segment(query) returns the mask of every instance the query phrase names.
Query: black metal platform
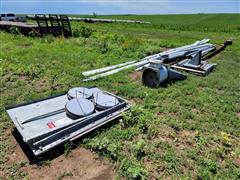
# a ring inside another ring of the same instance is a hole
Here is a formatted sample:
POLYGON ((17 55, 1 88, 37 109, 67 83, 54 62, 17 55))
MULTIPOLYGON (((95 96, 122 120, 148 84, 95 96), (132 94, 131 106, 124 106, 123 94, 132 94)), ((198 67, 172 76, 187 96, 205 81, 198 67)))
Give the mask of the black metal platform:
POLYGON ((72 36, 71 25, 67 15, 55 15, 49 14, 51 15, 39 14, 34 15, 36 16, 29 18, 32 20, 36 20, 36 24, 31 23, 31 24, 21 22, 1 21, 0 22, 0 29, 3 30, 9 31, 10 33, 12 28, 16 28, 22 33, 25 35, 30 35, 32 31, 33 32, 39 36, 43 36, 49 34, 51 34, 56 37, 57 36, 63 36, 67 38, 72 36))

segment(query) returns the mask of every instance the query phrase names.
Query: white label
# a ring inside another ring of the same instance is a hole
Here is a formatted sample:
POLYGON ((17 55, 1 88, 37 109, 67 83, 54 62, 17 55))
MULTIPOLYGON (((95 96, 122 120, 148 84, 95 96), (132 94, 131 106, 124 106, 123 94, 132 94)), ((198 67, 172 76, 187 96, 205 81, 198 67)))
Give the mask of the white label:
POLYGON ((55 121, 54 122, 54 123, 57 127, 66 125, 67 124, 72 123, 73 120, 70 119, 66 117, 55 121))

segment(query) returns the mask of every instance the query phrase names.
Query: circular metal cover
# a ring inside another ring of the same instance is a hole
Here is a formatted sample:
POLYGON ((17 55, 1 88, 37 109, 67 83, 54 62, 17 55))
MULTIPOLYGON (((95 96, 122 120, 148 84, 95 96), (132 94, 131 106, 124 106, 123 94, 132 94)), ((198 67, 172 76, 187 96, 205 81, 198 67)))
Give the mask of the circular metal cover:
POLYGON ((77 98, 79 97, 87 99, 90 99, 92 97, 92 93, 91 90, 87 89, 89 88, 80 87, 77 87, 70 89, 67 94, 69 99, 77 98))
POLYGON ((67 112, 76 117, 82 117, 87 116, 93 113, 95 109, 94 104, 89 100, 82 98, 74 98, 76 99, 72 99, 66 104, 66 108, 67 112))
POLYGON ((115 97, 111 95, 107 94, 103 92, 98 92, 96 95, 95 93, 94 100, 96 104, 96 108, 97 107, 100 109, 107 109, 112 107, 118 104, 119 104, 119 100, 115 97))

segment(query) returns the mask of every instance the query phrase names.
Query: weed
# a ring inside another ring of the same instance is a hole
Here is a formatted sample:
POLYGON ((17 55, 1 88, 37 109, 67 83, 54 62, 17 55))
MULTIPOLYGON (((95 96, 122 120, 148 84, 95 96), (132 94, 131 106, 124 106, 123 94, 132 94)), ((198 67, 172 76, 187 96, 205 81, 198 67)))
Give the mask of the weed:
POLYGON ((210 159, 203 159, 201 162, 202 165, 198 172, 198 177, 202 179, 208 179, 213 175, 217 173, 217 169, 218 169, 216 162, 210 159))
POLYGON ((12 165, 8 168, 9 179, 25 179, 23 178, 27 177, 27 173, 26 173, 19 171, 20 169, 21 168, 25 166, 27 162, 26 161, 22 161, 18 163, 16 163, 12 165))
POLYGON ((72 142, 68 142, 64 144, 64 154, 67 158, 68 157, 70 153, 74 146, 72 142))
POLYGON ((179 160, 176 154, 172 151, 168 151, 162 156, 164 157, 162 157, 166 165, 166 168, 170 170, 171 171, 173 170, 174 172, 179 173, 179 160))
POLYGON ((122 123, 123 127, 129 127, 134 125, 138 123, 138 121, 140 118, 143 113, 144 115, 144 112, 142 108, 142 107, 137 106, 133 106, 130 111, 131 112, 126 113, 128 114, 123 114, 123 119, 122 123))
POLYGON ((117 142, 111 141, 107 138, 103 138, 101 139, 94 139, 90 141, 87 145, 87 147, 99 152, 99 154, 104 155, 110 157, 115 160, 119 158, 121 156, 120 153, 122 149, 122 145, 121 144, 117 142))
POLYGON ((145 156, 145 149, 146 143, 142 138, 141 140, 137 142, 134 146, 133 152, 136 154, 136 158, 139 160, 143 157, 145 156))
POLYGON ((36 165, 41 166, 50 166, 51 162, 49 159, 39 159, 38 164, 36 165))
POLYGON ((101 54, 105 54, 109 49, 108 43, 105 41, 102 43, 101 42, 100 50, 101 54))
POLYGON ((49 44, 54 42, 56 38, 52 35, 48 35, 43 38, 39 40, 43 43, 49 43, 49 44))
POLYGON ((81 26, 79 29, 79 27, 75 29, 73 29, 73 36, 76 37, 81 37, 88 38, 92 35, 93 31, 91 28, 85 26, 81 26))
POLYGON ((26 77, 27 75, 30 79, 39 78, 42 73, 43 73, 43 69, 42 69, 40 64, 35 64, 37 65, 30 65, 26 71, 25 74, 26 72, 26 77))
POLYGON ((64 172, 64 173, 58 176, 57 179, 60 180, 61 180, 67 177, 72 177, 73 176, 72 172, 64 172))
POLYGON ((120 175, 123 176, 127 177, 129 179, 144 179, 146 176, 146 171, 140 164, 135 161, 134 161, 127 159, 123 159, 122 163, 121 161, 120 171, 120 175))
POLYGON ((12 174, 16 173, 20 168, 26 165, 26 161, 21 161, 20 163, 14 164, 8 168, 9 172, 12 174))

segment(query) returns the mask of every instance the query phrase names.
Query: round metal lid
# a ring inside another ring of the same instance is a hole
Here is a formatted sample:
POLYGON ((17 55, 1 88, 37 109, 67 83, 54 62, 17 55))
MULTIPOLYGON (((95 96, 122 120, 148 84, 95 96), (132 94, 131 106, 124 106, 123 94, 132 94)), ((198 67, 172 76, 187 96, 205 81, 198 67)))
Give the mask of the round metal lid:
POLYGON ((66 107, 67 112, 68 112, 73 115, 78 117, 82 117, 87 116, 93 113, 95 109, 94 104, 89 100, 82 98, 74 98, 76 99, 72 99, 67 103, 65 109, 66 107))
POLYGON ((115 97, 110 95, 103 92, 99 92, 95 94, 94 99, 95 104, 96 102, 96 107, 98 107, 100 109, 107 109, 112 107, 118 104, 119 104, 119 100, 115 97))
POLYGON ((92 93, 90 89, 82 87, 77 87, 70 89, 67 94, 70 100, 71 99, 80 97, 81 98, 90 99, 92 97, 92 93))

